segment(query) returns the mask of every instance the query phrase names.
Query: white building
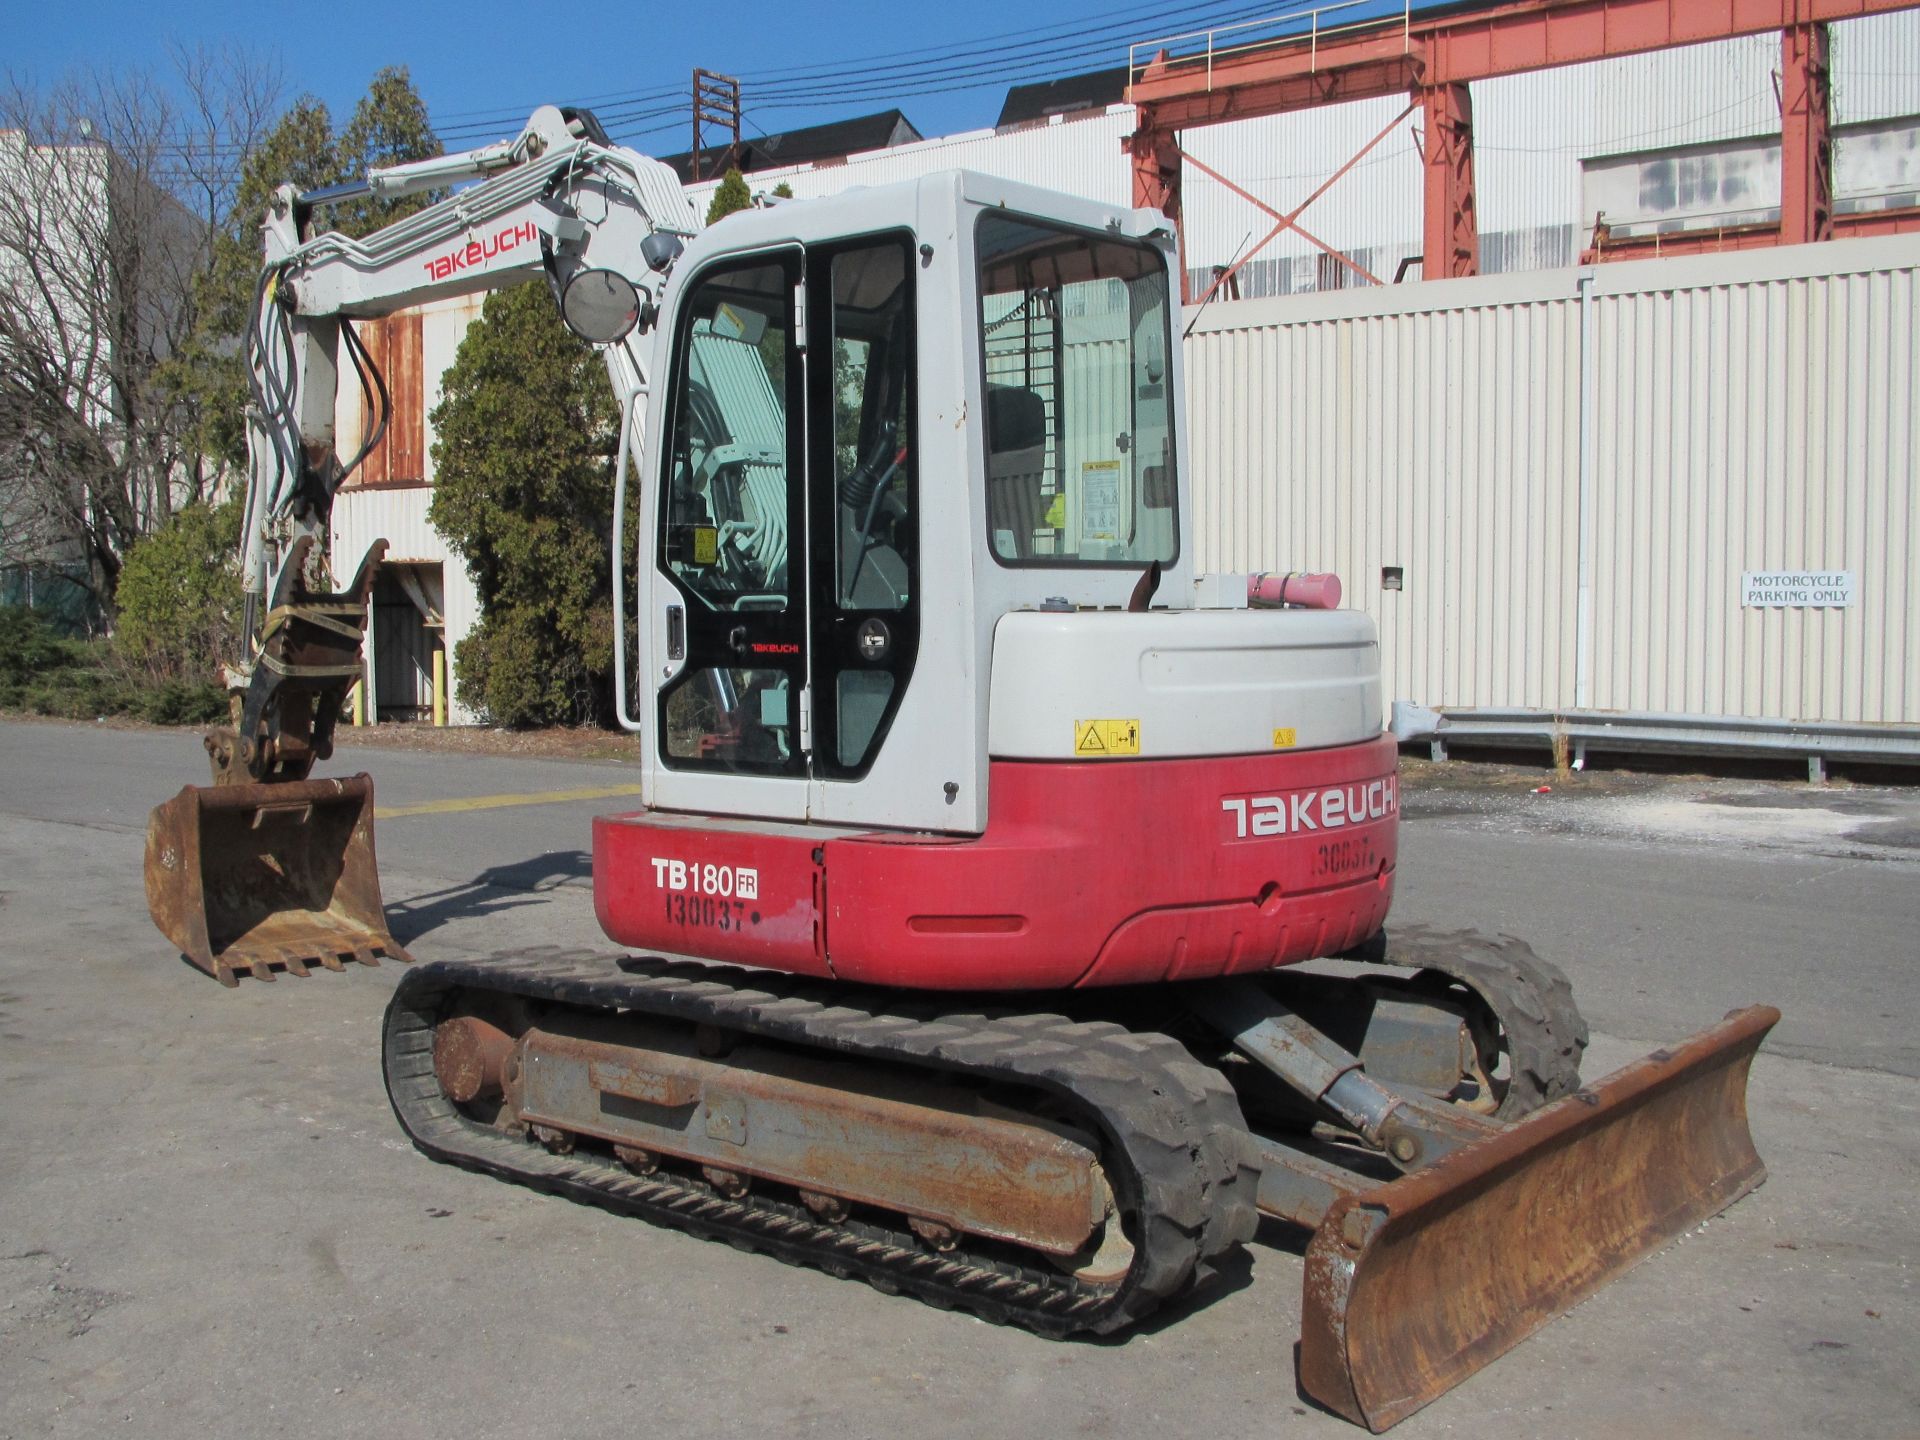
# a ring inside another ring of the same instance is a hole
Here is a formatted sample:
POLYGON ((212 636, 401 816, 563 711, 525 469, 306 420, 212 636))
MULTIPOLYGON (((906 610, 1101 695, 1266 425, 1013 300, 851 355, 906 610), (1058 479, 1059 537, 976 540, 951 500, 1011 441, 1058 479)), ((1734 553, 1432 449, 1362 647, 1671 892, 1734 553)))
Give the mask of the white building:
POLYGON ((165 357, 185 315, 189 286, 204 251, 205 227, 112 148, 101 142, 37 143, 18 130, 0 130, 0 363, 7 368, 0 389, 0 569, 13 579, 0 593, 7 600, 33 571, 44 577, 87 562, 78 527, 102 533, 117 552, 153 526, 165 503, 184 498, 177 479, 164 497, 150 472, 137 468, 111 497, 89 489, 86 464, 74 465, 67 457, 99 445, 113 463, 125 457, 130 415, 150 398, 138 393, 156 361, 165 357))

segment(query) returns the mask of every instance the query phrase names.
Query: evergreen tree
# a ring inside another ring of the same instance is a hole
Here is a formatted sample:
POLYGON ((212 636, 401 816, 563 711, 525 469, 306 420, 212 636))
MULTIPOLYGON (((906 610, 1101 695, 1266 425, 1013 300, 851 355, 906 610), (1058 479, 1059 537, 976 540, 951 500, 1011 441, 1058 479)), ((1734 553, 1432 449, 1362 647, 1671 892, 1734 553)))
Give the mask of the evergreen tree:
POLYGON ((434 412, 436 485, 429 518, 468 565, 481 597, 482 621, 456 649, 459 698, 497 724, 520 726, 607 720, 611 713, 612 628, 608 554, 612 511, 612 463, 618 447, 619 414, 598 353, 564 328, 545 285, 531 284, 491 295, 444 376, 442 401, 434 412))
POLYGON ((739 211, 752 208, 753 203, 751 194, 742 174, 737 168, 729 168, 713 193, 705 223, 710 226, 726 216, 739 211))
MULTIPOLYGON (((371 169, 438 157, 444 152, 405 65, 380 69, 335 145, 336 163, 344 177, 361 177, 371 169)), ((443 199, 447 191, 433 190, 394 198, 364 198, 335 207, 332 226, 349 236, 363 236, 443 199)))
MULTIPOLYGON (((369 167, 428 158, 444 153, 404 66, 379 70, 343 132, 336 134, 328 107, 311 96, 299 97, 246 161, 229 215, 213 236, 211 261, 196 283, 196 327, 165 373, 175 393, 191 399, 197 417, 195 443, 201 453, 223 464, 244 465, 246 391, 241 342, 249 319, 262 262, 260 231, 276 189, 284 183, 305 191, 364 175, 369 167)), ((391 223, 440 197, 437 191, 387 200, 367 198, 317 215, 314 225, 357 236, 391 223)))

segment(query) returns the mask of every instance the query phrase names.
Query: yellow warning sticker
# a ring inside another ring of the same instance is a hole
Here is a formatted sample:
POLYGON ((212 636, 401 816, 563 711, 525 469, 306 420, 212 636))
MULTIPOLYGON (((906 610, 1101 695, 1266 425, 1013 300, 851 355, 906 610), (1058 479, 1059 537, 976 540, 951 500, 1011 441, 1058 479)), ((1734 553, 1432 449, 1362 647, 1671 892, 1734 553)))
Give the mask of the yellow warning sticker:
POLYGON ((717 527, 697 526, 693 528, 693 564, 700 566, 710 566, 717 563, 718 549, 717 539, 718 535, 717 527))
POLYGON ((1291 727, 1275 728, 1272 732, 1272 746, 1277 749, 1294 747, 1297 743, 1297 731, 1291 727))
POLYGON ((1074 751, 1076 758, 1106 758, 1118 756, 1136 756, 1140 754, 1140 727, 1138 719, 1075 720, 1075 740, 1074 751))

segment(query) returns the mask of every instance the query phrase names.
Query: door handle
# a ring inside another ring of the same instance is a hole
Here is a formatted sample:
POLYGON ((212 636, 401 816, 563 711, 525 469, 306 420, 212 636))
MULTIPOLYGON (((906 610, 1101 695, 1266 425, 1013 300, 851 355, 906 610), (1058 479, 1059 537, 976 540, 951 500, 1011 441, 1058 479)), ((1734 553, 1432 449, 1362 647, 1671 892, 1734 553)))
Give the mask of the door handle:
POLYGON ((667 657, 671 662, 684 660, 686 645, 684 612, 681 606, 676 605, 667 607, 667 657))

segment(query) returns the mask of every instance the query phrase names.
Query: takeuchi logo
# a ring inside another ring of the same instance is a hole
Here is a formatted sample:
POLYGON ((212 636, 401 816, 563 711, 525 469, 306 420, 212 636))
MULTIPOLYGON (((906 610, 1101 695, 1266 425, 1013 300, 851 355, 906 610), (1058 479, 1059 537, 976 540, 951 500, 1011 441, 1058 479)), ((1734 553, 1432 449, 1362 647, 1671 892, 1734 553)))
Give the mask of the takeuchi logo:
POLYGON ((423 262, 432 280, 442 281, 459 271, 480 266, 502 254, 534 240, 538 232, 532 221, 524 221, 501 229, 490 236, 470 241, 463 246, 440 256, 428 258, 423 262))

